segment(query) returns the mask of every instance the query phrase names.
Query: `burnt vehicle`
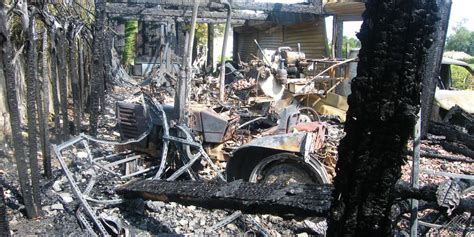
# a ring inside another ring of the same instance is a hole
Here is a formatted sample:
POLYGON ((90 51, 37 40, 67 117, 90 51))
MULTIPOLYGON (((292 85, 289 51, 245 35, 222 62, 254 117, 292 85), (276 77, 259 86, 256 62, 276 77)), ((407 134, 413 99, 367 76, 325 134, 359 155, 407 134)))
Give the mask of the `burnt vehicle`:
MULTIPOLYGON (((466 74, 473 78, 474 74, 474 71, 469 64, 462 61, 447 58, 443 58, 442 61, 440 73, 438 83, 434 97, 434 101, 431 116, 431 120, 438 121, 442 121, 443 119, 451 108, 458 106, 463 110, 471 114, 474 114, 474 91, 470 90, 460 90, 453 87, 452 70, 452 66, 457 66, 461 67, 466 70, 466 74)), ((465 82, 468 78, 464 78, 465 82)))
POLYGON ((155 177, 159 178, 174 179, 186 171, 192 180, 198 177, 187 168, 199 166, 197 160, 202 157, 213 167, 220 177, 224 177, 219 169, 213 165, 214 161, 227 162, 226 169, 226 181, 232 181, 238 179, 252 182, 313 183, 328 183, 329 179, 325 169, 317 158, 316 152, 322 148, 326 133, 324 124, 318 122, 300 123, 299 116, 301 116, 296 106, 289 106, 281 113, 277 126, 271 127, 260 133, 260 137, 251 140, 241 146, 235 146, 240 131, 253 122, 265 119, 263 116, 240 124, 240 117, 237 111, 218 108, 212 109, 203 105, 194 104, 189 107, 187 126, 173 125, 173 105, 157 105, 149 96, 143 96, 144 100, 132 102, 117 102, 117 117, 120 134, 123 140, 133 139, 150 129, 147 138, 138 143, 131 144, 131 149, 146 152, 152 155, 161 157, 160 169, 155 177), (170 168, 171 163, 176 166, 170 168))

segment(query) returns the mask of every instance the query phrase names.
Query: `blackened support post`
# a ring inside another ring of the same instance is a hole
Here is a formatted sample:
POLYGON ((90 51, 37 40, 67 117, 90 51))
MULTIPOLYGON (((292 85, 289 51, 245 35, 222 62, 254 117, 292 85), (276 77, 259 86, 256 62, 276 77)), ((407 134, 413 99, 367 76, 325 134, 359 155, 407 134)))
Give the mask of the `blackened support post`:
POLYGON ((226 49, 228 38, 229 31, 231 26, 232 16, 232 9, 231 5, 233 0, 229 0, 229 2, 224 2, 225 7, 226 5, 227 11, 227 17, 225 29, 221 56, 220 80, 219 89, 220 89, 219 98, 221 102, 224 102, 225 98, 225 65, 226 49))
POLYGON ((212 68, 211 69, 212 72, 214 68, 214 63, 213 65, 214 60, 213 55, 214 57, 214 24, 210 23, 208 23, 208 41, 207 46, 208 44, 207 59, 207 67, 208 67, 212 68))

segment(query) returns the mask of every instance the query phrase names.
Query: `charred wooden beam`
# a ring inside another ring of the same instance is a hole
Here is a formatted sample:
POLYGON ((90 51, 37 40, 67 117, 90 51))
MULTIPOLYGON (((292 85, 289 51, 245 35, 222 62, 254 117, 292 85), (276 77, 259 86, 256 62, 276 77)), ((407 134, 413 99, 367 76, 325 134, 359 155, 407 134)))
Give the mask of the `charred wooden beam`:
MULTIPOLYGON (((249 10, 271 12, 279 12, 300 13, 321 14, 323 11, 322 4, 321 0, 312 1, 314 2, 311 4, 294 4, 270 3, 258 2, 246 0, 235 0, 231 2, 232 6, 232 9, 245 10, 249 10)), ((154 4, 162 6, 173 7, 191 7, 195 4, 193 0, 116 0, 112 4, 124 3, 131 4, 154 4)), ((200 8, 204 8, 207 7, 212 9, 219 8, 224 8, 223 4, 218 3, 212 0, 204 0, 200 2, 200 8)))
POLYGON ((212 73, 213 69, 213 65, 214 59, 213 60, 214 54, 214 24, 211 23, 207 25, 208 27, 208 39, 207 46, 208 50, 207 55, 207 65, 208 69, 210 66, 211 70, 212 73))
MULTIPOLYGON (((114 3, 108 3, 106 9, 106 11, 109 17, 136 17, 140 19, 144 17, 180 17, 189 19, 192 15, 192 10, 178 10, 164 9, 160 7, 149 7, 140 5, 136 6, 130 6, 126 4, 114 3)), ((265 13, 236 11, 233 11, 232 18, 239 20, 265 20, 268 18, 268 14, 265 13)), ((198 18, 224 19, 228 16, 226 12, 223 12, 204 10, 198 11, 198 18)))
POLYGON ((74 135, 78 135, 81 131, 81 123, 80 118, 81 120, 80 107, 80 100, 79 91, 80 93, 79 84, 79 75, 77 59, 78 52, 77 47, 75 33, 76 35, 75 25, 71 23, 68 36, 69 50, 69 69, 72 87, 73 105, 74 126, 73 133, 74 135))
POLYGON ((104 31, 105 27, 105 0, 95 0, 96 7, 95 10, 95 16, 96 16, 94 25, 93 40, 92 53, 93 51, 92 60, 91 85, 91 92, 90 96, 91 100, 90 121, 90 135, 97 135, 98 117, 99 109, 101 104, 104 92, 105 71, 104 58, 104 45, 105 35, 104 31))
POLYGON ((469 149, 473 150, 474 148, 474 136, 471 135, 462 131, 457 127, 454 125, 443 123, 433 122, 432 120, 429 127, 429 131, 431 134, 445 136, 447 141, 458 143, 466 145, 469 149))
POLYGON ((405 161, 408 140, 413 131, 420 105, 420 94, 424 63, 435 59, 426 57, 426 53, 432 42, 431 34, 435 29, 433 24, 437 21, 437 7, 435 1, 413 0, 392 1, 388 0, 368 0, 366 4, 366 10, 363 15, 364 22, 358 35, 362 46, 360 51, 356 78, 351 81, 351 94, 348 98, 349 108, 345 125, 346 136, 342 139, 338 149, 339 157, 336 168, 334 200, 331 209, 328 226, 328 236, 390 236, 392 231, 390 216, 391 204, 391 194, 395 185, 401 174, 401 167, 405 161))
POLYGON ((423 85, 421 99, 421 137, 424 138, 429 129, 429 124, 434 101, 434 96, 436 91, 436 87, 438 83, 438 77, 440 73, 441 64, 446 38, 451 9, 452 0, 435 0, 439 6, 439 14, 440 20, 434 23, 436 30, 433 36, 433 43, 427 51, 427 58, 432 58, 433 60, 426 64, 424 68, 423 85))
POLYGON ((57 142, 61 140, 60 137, 61 130, 60 121, 60 104, 58 92, 58 62, 59 58, 58 49, 56 46, 58 42, 59 43, 55 28, 50 29, 51 41, 51 80, 52 98, 53 102, 54 122, 54 134, 57 142))
POLYGON ((29 153, 28 153, 32 184, 33 198, 39 215, 41 208, 41 196, 40 183, 41 177, 39 169, 38 158, 37 121, 38 123, 37 116, 37 86, 38 76, 36 42, 36 34, 35 30, 36 22, 36 15, 34 7, 29 18, 29 22, 27 26, 23 26, 28 39, 27 44, 27 60, 26 58, 27 66, 27 77, 26 81, 27 87, 27 109, 28 131, 28 147, 29 153))
POLYGON ((58 68, 58 81, 60 102, 61 116, 62 120, 61 135, 61 139, 64 141, 68 140, 69 136, 69 129, 68 106, 68 85, 67 87, 68 78, 67 67, 66 68, 67 63, 66 54, 67 56, 66 49, 66 32, 67 24, 65 28, 61 28, 57 33, 58 38, 58 42, 57 46, 58 50, 58 60, 57 64, 58 68))
POLYGON ((30 219, 38 216, 37 212, 33 200, 31 185, 26 160, 26 156, 24 148, 24 139, 22 135, 20 113, 19 108, 19 104, 17 96, 16 62, 14 60, 14 48, 10 38, 10 32, 9 19, 6 6, 2 3, 0 3, 0 49, 2 50, 1 57, 5 77, 6 93, 9 111, 11 131, 12 131, 12 141, 14 149, 14 155, 16 163, 20 186, 27 215, 30 219))
POLYGON ((42 36, 42 74, 42 82, 41 89, 43 90, 38 93, 42 98, 37 104, 42 105, 42 109, 40 119, 40 125, 42 148, 43 159, 44 175, 49 178, 52 177, 51 156, 50 142, 49 135, 49 126, 48 124, 50 100, 49 93, 49 78, 48 57, 49 53, 48 46, 48 38, 47 29, 44 29, 42 36))
MULTIPOLYGON (((186 181, 143 180, 127 183, 118 189, 118 193, 127 198, 143 198, 149 200, 168 202, 176 202, 185 205, 194 205, 209 209, 223 209, 240 210, 245 213, 254 214, 272 214, 282 216, 296 216, 300 217, 313 216, 327 217, 332 196, 333 187, 329 185, 294 184, 286 187, 276 184, 250 183, 240 180, 228 183, 220 182, 186 181)), ((394 202, 398 202, 414 198, 419 200, 423 200, 437 208, 436 199, 437 186, 433 184, 414 189, 407 182, 399 182, 394 189, 392 194, 394 202)), ((465 198, 460 200, 458 211, 472 210, 474 203, 473 198, 465 198)))
POLYGON ((274 184, 266 185, 236 181, 229 183, 182 181, 174 182, 155 180, 144 180, 130 183, 120 188, 119 192, 130 198, 141 197, 152 200, 171 202, 178 202, 187 205, 194 205, 212 209, 230 209, 241 210, 246 213, 263 213, 281 215, 312 216, 326 216, 329 209, 331 198, 331 187, 323 185, 319 186, 313 185, 295 185, 286 187, 274 184))

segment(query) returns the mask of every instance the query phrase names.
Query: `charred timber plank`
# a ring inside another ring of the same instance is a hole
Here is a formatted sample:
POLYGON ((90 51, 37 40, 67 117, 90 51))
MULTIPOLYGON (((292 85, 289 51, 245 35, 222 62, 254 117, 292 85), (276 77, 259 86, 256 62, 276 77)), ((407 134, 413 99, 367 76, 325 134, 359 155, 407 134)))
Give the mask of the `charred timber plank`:
MULTIPOLYGON (((419 188, 412 188, 410 184, 406 182, 401 182, 396 185, 392 194, 398 200, 403 200, 414 199, 421 200, 425 201, 429 203, 437 203, 437 198, 436 194, 438 186, 434 184, 430 184, 419 188)), ((474 198, 462 198, 456 210, 465 211, 470 211, 474 210, 474 198)), ((463 189, 467 187, 463 182, 463 189)))
POLYGON ((455 142, 451 142, 441 141, 441 146, 447 151, 458 154, 462 154, 463 155, 471 158, 474 159, 474 151, 468 148, 466 145, 455 142))
MULTIPOLYGON (((329 185, 294 185, 286 187, 278 185, 251 183, 240 181, 236 181, 229 183, 223 183, 195 181, 175 181, 153 180, 141 180, 126 184, 118 189, 118 193, 122 194, 127 198, 135 198, 139 197, 151 200, 167 202, 175 202, 186 205, 194 205, 209 209, 227 209, 240 210, 245 213, 256 214, 271 214, 283 216, 293 215, 301 217, 308 216, 321 216, 325 217, 328 213, 332 195, 333 188, 329 185)), ((410 199, 415 199, 422 200, 437 208, 436 199, 437 186, 433 184, 421 187, 420 189, 411 188, 409 184, 405 182, 399 182, 395 187, 392 194, 394 202, 398 202, 410 199)), ((474 202, 473 198, 465 198, 460 200, 459 210, 471 210, 474 206, 474 202)))
POLYGON ((171 202, 178 202, 187 205, 194 205, 212 209, 230 209, 241 210, 246 213, 263 213, 281 215, 314 216, 326 216, 329 209, 331 198, 331 187, 326 185, 296 185, 285 187, 278 185, 266 185, 236 181, 229 183, 224 183, 185 181, 180 181, 174 182, 154 180, 144 180, 127 184, 120 188, 119 192, 130 198, 135 197, 143 197, 147 199, 171 202))
POLYGON ((474 116, 471 114, 467 112, 457 105, 454 105, 448 112, 445 116, 443 120, 444 123, 455 125, 462 127, 466 129, 468 134, 470 135, 474 135, 474 116))
POLYGON ((469 149, 474 149, 474 136, 472 136, 464 132, 457 129, 454 125, 442 123, 435 122, 431 122, 429 127, 429 131, 431 134, 438 135, 446 136, 446 140, 452 142, 458 143, 466 145, 469 149))
MULTIPOLYGON (((313 1, 313 4, 293 4, 271 3, 257 2, 245 0, 235 0, 231 3, 232 5, 232 9, 245 10, 249 10, 271 12, 281 12, 300 13, 321 14, 323 10, 322 1, 320 0, 313 1)), ((195 4, 193 0, 120 0, 116 1, 112 1, 112 4, 122 3, 133 4, 153 4, 170 7, 191 7, 195 4)), ((215 8, 224 8, 223 4, 216 3, 215 1, 209 0, 200 1, 200 8, 206 8, 204 7, 215 8)))
MULTIPOLYGON (((462 154, 468 158, 460 157, 458 157, 450 155, 445 155, 434 152, 428 151, 422 151, 420 155, 422 158, 433 159, 440 159, 450 161, 457 162, 474 163, 474 159, 470 159, 470 158, 471 157, 466 155, 462 154)), ((413 151, 414 150, 409 150, 407 153, 407 155, 412 157, 413 151)), ((446 142, 441 142, 441 144, 445 150, 452 152, 454 152, 453 151, 446 149, 447 148, 442 145, 446 142)), ((446 144, 450 144, 452 143, 448 143, 446 144)), ((458 153, 460 152, 456 152, 454 153, 458 153)), ((473 154, 471 155, 474 155, 474 151, 473 154)), ((467 146, 466 149, 468 149, 467 146)))

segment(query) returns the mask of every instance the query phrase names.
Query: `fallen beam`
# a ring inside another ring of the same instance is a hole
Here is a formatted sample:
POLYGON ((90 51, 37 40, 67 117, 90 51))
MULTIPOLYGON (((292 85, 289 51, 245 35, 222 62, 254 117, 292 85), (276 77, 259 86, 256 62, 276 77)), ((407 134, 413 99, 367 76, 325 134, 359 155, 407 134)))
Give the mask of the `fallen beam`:
MULTIPOLYGON (((149 200, 168 202, 176 202, 185 205, 194 205, 209 209, 225 209, 240 210, 244 213, 253 214, 270 214, 282 216, 293 216, 304 217, 315 216, 326 217, 328 213, 332 197, 332 186, 328 185, 311 185, 296 184, 285 187, 280 185, 272 184, 261 184, 244 182, 240 180, 228 183, 219 182, 183 181, 143 180, 128 183, 118 189, 117 192, 127 198, 143 198, 149 200)), ((409 183, 399 182, 394 190, 393 196, 397 202, 413 198, 426 201, 436 207, 436 198, 437 185, 428 185, 418 189, 410 187, 409 183)), ((474 207, 474 198, 466 198, 461 200, 457 210, 472 210, 474 207)))
POLYGON ((253 214, 262 213, 286 216, 326 216, 330 206, 332 187, 325 185, 293 185, 285 187, 279 185, 269 184, 265 185, 240 181, 235 181, 230 183, 226 183, 186 181, 179 181, 173 182, 157 180, 143 180, 127 184, 117 190, 127 198, 132 198, 141 197, 152 200, 168 202, 177 202, 186 205, 193 205, 211 209, 229 209, 240 210, 245 213, 253 214))
POLYGON ((450 124, 431 121, 429 129, 429 133, 436 135, 446 136, 446 140, 450 142, 458 143, 466 145, 470 150, 474 149, 474 136, 459 130, 456 126, 450 124))

